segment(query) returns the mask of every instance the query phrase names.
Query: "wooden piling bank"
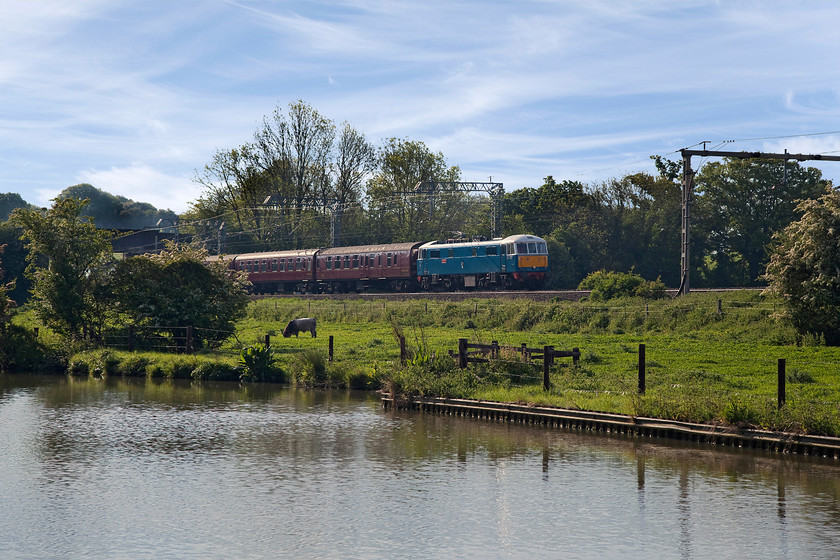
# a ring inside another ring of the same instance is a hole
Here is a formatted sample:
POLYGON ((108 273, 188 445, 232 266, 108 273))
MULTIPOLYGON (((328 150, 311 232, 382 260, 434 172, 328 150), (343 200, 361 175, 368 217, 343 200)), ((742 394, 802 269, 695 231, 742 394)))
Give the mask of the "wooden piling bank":
POLYGON ((431 398, 394 398, 387 394, 381 397, 384 409, 411 410, 427 413, 468 417, 490 420, 540 425, 568 430, 587 431, 643 438, 663 438, 736 448, 747 448, 765 450, 770 452, 816 456, 840 459, 840 438, 740 428, 730 426, 710 425, 612 414, 476 400, 431 398))

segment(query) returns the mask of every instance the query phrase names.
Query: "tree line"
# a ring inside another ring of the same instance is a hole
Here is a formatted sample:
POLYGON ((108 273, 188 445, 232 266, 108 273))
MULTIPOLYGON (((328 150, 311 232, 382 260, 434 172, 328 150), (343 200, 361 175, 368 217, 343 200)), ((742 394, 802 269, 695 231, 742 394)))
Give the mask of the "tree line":
MULTIPOLYGON (((195 179, 205 190, 181 221, 192 224, 184 229, 212 245, 217 233, 212 227, 225 220, 227 253, 330 246, 338 226, 341 245, 430 240, 462 235, 489 235, 491 202, 487 196, 470 196, 463 192, 430 192, 419 186, 429 181, 454 182, 461 180, 460 168, 448 164, 442 153, 430 151, 423 142, 389 137, 378 148, 348 123, 337 125, 301 100, 267 116, 249 141, 235 148, 218 150, 195 179)), ((503 232, 536 234, 549 240, 552 258, 551 288, 574 288, 589 273, 600 270, 628 271, 675 286, 680 282, 681 163, 654 156, 657 174, 635 173, 594 184, 545 177, 542 185, 510 191, 503 196, 503 232)), ((801 216, 797 202, 821 197, 833 187, 816 169, 785 161, 728 159, 704 164, 696 175, 691 236, 692 279, 697 287, 762 285, 774 234, 801 216)))
MULTIPOLYGON (((179 325, 200 313, 197 308, 180 315, 171 308, 186 307, 184 291, 204 282, 214 284, 193 266, 203 258, 199 245, 215 248, 219 222, 225 221, 227 253, 329 246, 338 233, 342 245, 401 242, 490 234, 490 199, 461 192, 428 192, 423 183, 460 181, 461 170, 419 141, 389 137, 378 147, 347 123, 337 125, 301 100, 264 118, 251 140, 237 147, 218 150, 195 178, 205 191, 182 216, 104 192, 86 183, 66 189, 48 210, 31 207, 16 195, 0 195, 0 212, 8 208, 12 218, 0 227, 0 244, 4 244, 3 267, 8 283, 0 294, 21 303, 30 295, 39 316, 70 337, 97 330, 116 317, 136 324, 179 325), (115 261, 107 248, 111 233, 101 228, 149 227, 160 223, 175 224, 194 245, 137 260, 115 261)), ((595 184, 546 176, 541 186, 516 189, 503 195, 504 234, 531 233, 547 239, 551 257, 550 288, 576 288, 588 275, 600 271, 627 272, 674 287, 679 284, 681 163, 654 156, 656 173, 632 173, 595 184)), ((805 272, 787 274, 807 256, 778 257, 781 251, 791 256, 802 248, 794 240, 829 220, 813 218, 818 209, 831 208, 836 192, 819 170, 784 161, 727 159, 703 164, 696 176, 692 203, 691 262, 693 283, 698 287, 767 285, 786 297, 792 289, 779 287, 778 278, 801 278, 805 272)), ((228 285, 214 296, 219 306, 227 296, 228 285)), ((832 288, 824 273, 821 283, 830 292, 832 288)), ((806 255, 826 255, 815 249, 806 255)))

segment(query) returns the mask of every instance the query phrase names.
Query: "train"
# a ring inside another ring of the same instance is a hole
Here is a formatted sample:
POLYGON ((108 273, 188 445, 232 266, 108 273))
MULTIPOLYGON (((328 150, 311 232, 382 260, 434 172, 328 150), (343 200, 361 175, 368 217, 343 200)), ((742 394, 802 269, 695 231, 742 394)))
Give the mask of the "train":
POLYGON ((268 294, 288 292, 311 293, 339 293, 373 291, 400 292, 512 289, 540 289, 544 283, 549 267, 547 246, 544 239, 533 235, 521 234, 488 240, 480 238, 398 243, 238 254, 220 256, 230 269, 246 273, 254 294, 268 294))

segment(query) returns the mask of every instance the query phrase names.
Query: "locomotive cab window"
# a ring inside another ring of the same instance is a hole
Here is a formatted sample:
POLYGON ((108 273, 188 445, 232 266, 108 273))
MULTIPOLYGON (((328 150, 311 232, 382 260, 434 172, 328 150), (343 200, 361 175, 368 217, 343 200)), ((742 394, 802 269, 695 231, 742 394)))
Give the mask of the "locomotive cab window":
POLYGON ((430 252, 430 258, 440 258, 440 250, 438 249, 432 249, 430 252))
POLYGON ((478 255, 478 248, 476 247, 472 247, 472 256, 474 257, 478 255))
POLYGON ((487 247, 486 248, 486 255, 489 256, 494 256, 498 255, 499 246, 489 246, 487 247))
POLYGON ((453 248, 449 248, 448 251, 448 257, 454 257, 454 250, 453 248))
POLYGON ((527 254, 528 252, 528 244, 523 242, 516 244, 516 253, 519 254, 527 254))
POLYGON ((538 242, 538 253, 543 254, 547 254, 547 252, 546 243, 542 242, 538 242))
POLYGON ((529 242, 528 245, 528 252, 531 254, 535 254, 537 253, 537 249, 536 244, 535 242, 529 242))

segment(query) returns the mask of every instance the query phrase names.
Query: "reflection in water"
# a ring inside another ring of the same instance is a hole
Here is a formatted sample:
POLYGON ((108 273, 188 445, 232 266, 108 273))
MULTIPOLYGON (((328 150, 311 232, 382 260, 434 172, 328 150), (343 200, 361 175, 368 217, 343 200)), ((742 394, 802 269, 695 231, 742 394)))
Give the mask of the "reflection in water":
POLYGON ((625 438, 407 412, 383 412, 375 395, 291 390, 270 386, 111 379, 103 381, 0 376, 0 486, 10 515, 0 516, 0 558, 449 558, 453 557, 674 558, 830 558, 840 547, 840 480, 836 461, 625 438))

